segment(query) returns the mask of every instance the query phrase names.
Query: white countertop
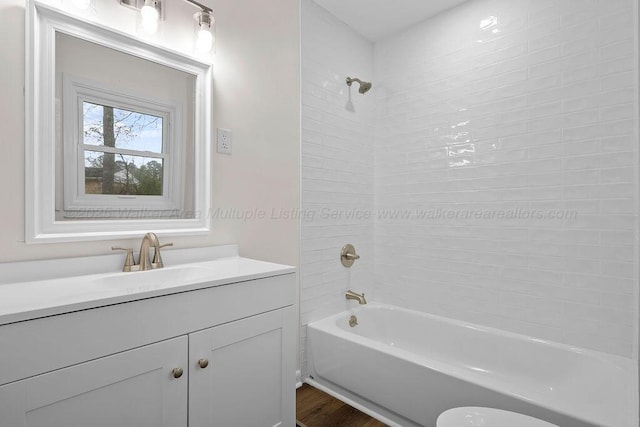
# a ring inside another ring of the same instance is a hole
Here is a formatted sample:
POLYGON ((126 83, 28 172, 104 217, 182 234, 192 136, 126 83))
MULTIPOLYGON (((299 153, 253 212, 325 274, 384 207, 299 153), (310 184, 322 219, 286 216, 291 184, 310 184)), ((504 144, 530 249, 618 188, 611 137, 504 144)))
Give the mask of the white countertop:
MULTIPOLYGON (((112 269, 114 262, 113 255, 95 257, 0 264, 0 325, 108 305, 251 280, 296 272, 294 267, 239 257, 235 246, 181 250, 162 252, 166 267, 162 269, 127 273, 112 269), (86 275, 87 265, 100 260, 95 267, 98 273, 86 275), (42 277, 55 276, 49 280, 42 277), (17 277, 25 279, 18 282, 17 277)), ((115 260, 122 262, 123 256, 117 256, 115 260)))

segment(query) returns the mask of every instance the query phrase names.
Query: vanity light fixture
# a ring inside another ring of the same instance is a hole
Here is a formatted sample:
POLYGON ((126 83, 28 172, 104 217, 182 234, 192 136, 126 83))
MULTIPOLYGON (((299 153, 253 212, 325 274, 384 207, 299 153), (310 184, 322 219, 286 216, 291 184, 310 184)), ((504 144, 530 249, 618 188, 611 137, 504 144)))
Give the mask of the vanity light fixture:
MULTIPOLYGON (((196 23, 194 48, 197 53, 206 53, 212 50, 214 42, 215 21, 212 9, 194 0, 183 0, 201 9, 193 16, 196 23)), ((149 34, 153 34, 157 31, 158 23, 162 18, 162 0, 119 0, 121 5, 134 9, 139 10, 141 15, 141 24, 144 31, 149 34)), ((88 4, 93 0, 72 0, 73 2, 86 3, 88 4)))

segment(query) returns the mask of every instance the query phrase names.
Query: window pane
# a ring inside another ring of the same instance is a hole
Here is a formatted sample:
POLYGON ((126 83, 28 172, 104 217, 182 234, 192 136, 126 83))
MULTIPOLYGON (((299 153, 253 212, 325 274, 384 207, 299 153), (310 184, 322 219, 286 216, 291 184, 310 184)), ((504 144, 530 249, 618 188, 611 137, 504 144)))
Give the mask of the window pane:
POLYGON ((105 146, 158 153, 162 153, 163 134, 163 121, 161 117, 83 101, 83 126, 84 134, 83 143, 87 145, 105 146))
POLYGON ((85 162, 85 194, 135 195, 146 195, 161 196, 163 192, 163 159, 107 153, 92 151, 84 151, 85 162))

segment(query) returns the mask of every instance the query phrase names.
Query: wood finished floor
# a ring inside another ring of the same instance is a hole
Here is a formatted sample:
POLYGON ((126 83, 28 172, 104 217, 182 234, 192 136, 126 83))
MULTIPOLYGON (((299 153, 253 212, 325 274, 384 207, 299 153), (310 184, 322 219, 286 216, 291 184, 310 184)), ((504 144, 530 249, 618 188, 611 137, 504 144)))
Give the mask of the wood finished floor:
POLYGON ((297 423, 299 427, 386 427, 386 425, 333 397, 307 384, 303 384, 303 386, 297 389, 296 396, 297 405, 296 407, 297 423))

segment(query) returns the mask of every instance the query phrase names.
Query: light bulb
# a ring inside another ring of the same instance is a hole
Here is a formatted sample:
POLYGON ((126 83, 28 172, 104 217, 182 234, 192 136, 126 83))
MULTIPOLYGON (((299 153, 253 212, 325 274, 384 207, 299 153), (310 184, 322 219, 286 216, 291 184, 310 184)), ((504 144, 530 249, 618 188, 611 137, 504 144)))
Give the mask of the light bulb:
POLYGON ((72 3, 74 7, 80 10, 88 10, 91 5, 91 0, 72 0, 72 3))
POLYGON ((159 13, 155 6, 155 0, 145 0, 144 6, 140 9, 141 17, 141 23, 142 29, 145 33, 149 34, 153 34, 158 30, 159 13))
POLYGON ((155 7, 154 0, 145 0, 145 4, 140 10, 142 17, 143 22, 146 21, 154 21, 157 28, 157 22, 159 18, 159 14, 157 9, 155 7))
POLYGON ((214 22, 212 11, 204 9, 194 15, 197 31, 194 49, 197 53, 208 53, 212 48, 214 40, 214 36, 212 30, 214 27, 214 22))
POLYGON ((141 25, 144 32, 148 34, 153 34, 157 31, 158 27, 158 20, 154 19, 146 19, 143 17, 141 21, 141 25))
POLYGON ((213 36, 211 32, 206 28, 202 28, 197 32, 196 47, 196 51, 200 53, 205 53, 211 50, 213 43, 213 36))

